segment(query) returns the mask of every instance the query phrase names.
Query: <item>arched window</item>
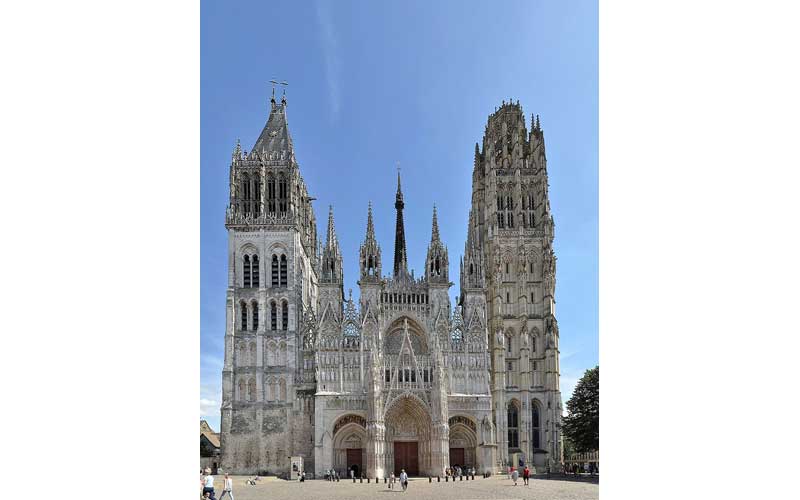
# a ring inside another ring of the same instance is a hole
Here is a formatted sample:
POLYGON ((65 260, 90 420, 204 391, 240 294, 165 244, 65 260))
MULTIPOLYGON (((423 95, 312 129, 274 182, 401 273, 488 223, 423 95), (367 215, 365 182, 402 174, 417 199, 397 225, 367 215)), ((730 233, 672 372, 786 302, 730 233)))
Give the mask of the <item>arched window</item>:
POLYGON ((540 412, 538 403, 534 402, 532 406, 532 438, 533 448, 537 449, 541 448, 540 435, 541 435, 540 420, 540 412))
POLYGON ((257 215, 260 211, 261 187, 261 180, 259 176, 255 176, 254 179, 254 190, 253 203, 254 208, 253 210, 257 215))
POLYGON ((243 260, 243 287, 247 288, 251 287, 251 263, 249 255, 244 255, 243 260))
POLYGON ((288 302, 284 300, 281 305, 281 330, 288 330, 288 302))
POLYGON ((287 279, 287 262, 286 255, 281 255, 280 262, 280 282, 279 286, 286 287, 288 282, 287 279))
POLYGON ((271 287, 279 287, 279 268, 278 259, 277 255, 273 254, 272 258, 271 271, 271 287))
POLYGON ((242 332, 247 330, 247 318, 248 314, 247 309, 247 305, 245 302, 241 302, 240 305, 241 327, 242 332))
POLYGON ((253 366, 257 364, 257 361, 256 346, 254 342, 251 342, 249 348, 250 352, 249 361, 249 365, 253 366))
POLYGON ((249 381, 248 386, 248 401, 256 401, 256 384, 255 379, 251 378, 249 381))
POLYGON ((257 331, 259 326, 259 311, 258 304, 255 300, 251 303, 252 311, 252 329, 253 331, 257 331))
POLYGON ((287 400, 287 396, 286 383, 285 381, 282 377, 279 382, 280 400, 281 401, 285 401, 287 400))
POLYGON ((513 448, 519 448, 519 432, 518 425, 519 427, 518 410, 516 406, 513 402, 509 402, 507 409, 508 446, 509 450, 513 448))
POLYGON ((474 274, 474 267, 472 263, 470 263, 469 270, 469 274, 472 275, 474 274))
POLYGON ((270 328, 273 332, 277 330, 277 308, 276 303, 277 302, 273 301, 270 304, 270 328))
POLYGON ((253 255, 251 262, 251 271, 252 287, 259 287, 259 259, 257 255, 253 255))
POLYGON ((245 400, 246 398, 246 385, 244 379, 240 379, 238 385, 238 389, 237 400, 245 400))
POLYGON ((436 257, 435 262, 435 271, 438 276, 440 273, 440 261, 439 257, 436 257))

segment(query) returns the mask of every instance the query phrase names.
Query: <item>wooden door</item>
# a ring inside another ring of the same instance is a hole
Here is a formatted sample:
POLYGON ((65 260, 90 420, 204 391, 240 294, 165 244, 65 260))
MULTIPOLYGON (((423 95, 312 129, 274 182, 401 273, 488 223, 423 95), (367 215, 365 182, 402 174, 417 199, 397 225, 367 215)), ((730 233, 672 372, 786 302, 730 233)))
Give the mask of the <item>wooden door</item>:
POLYGON ((465 448, 450 448, 449 453, 450 465, 454 466, 458 465, 464 468, 465 464, 465 448))
POLYGON ((349 471, 354 469, 355 477, 360 477, 363 471, 362 458, 362 449, 354 449, 348 448, 346 451, 347 456, 347 460, 348 478, 349 476, 349 471))
POLYGON ((403 468, 409 476, 414 476, 419 475, 418 460, 418 442, 394 442, 394 454, 395 474, 398 475, 403 468))

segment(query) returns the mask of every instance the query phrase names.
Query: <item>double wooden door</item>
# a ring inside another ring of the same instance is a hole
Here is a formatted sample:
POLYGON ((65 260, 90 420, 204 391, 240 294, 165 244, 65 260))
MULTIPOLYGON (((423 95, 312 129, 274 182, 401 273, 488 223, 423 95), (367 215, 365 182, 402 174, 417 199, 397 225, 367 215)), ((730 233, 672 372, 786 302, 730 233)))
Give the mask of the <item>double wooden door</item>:
POLYGON ((465 464, 465 448, 449 448, 449 459, 450 465, 454 466, 458 465, 464 468, 465 464))
POLYGON ((402 468, 410 476, 414 476, 419 475, 418 458, 418 442, 398 442, 394 442, 394 464, 395 474, 398 476, 402 468))
POLYGON ((352 449, 348 448, 346 451, 347 457, 347 461, 348 475, 349 477, 349 471, 353 469, 355 477, 360 477, 363 471, 362 456, 362 449, 352 449))

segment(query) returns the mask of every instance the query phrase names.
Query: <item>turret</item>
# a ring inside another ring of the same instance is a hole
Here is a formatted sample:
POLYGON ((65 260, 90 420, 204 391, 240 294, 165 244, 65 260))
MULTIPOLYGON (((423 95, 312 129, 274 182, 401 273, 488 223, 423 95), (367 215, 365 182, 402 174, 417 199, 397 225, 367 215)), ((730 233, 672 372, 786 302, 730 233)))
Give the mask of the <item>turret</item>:
POLYGON ((343 285, 342 257, 337 236, 335 230, 333 209, 330 205, 327 230, 327 239, 322 251, 322 270, 320 279, 320 283, 337 284, 343 285))
POLYGON ((447 249, 442 243, 440 238, 436 208, 434 205, 432 220, 432 228, 431 241, 429 245, 426 259, 425 268, 426 277, 430 283, 449 283, 449 278, 448 274, 449 265, 447 249))
POLYGON ((381 249, 376 239, 375 234, 371 203, 370 201, 368 208, 368 212, 366 234, 364 242, 361 244, 359 253, 360 265, 360 281, 378 281, 381 276, 381 249))

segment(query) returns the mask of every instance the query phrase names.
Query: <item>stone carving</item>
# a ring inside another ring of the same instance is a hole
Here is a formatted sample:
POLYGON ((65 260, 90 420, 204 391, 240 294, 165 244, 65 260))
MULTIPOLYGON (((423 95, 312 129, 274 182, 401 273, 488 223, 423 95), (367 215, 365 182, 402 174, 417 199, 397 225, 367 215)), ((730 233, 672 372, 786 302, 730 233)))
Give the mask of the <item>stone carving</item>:
MULTIPOLYGON (((272 102, 267 124, 249 154, 238 143, 231 157, 229 201, 224 217, 230 240, 229 283, 243 284, 243 252, 259 255, 259 287, 229 290, 228 312, 234 326, 228 330, 222 388, 223 469, 244 475, 261 471, 283 474, 288 456, 303 455, 307 470, 317 472, 342 462, 331 449, 332 436, 348 424, 361 428, 345 446, 364 449, 363 471, 373 475, 392 453, 390 439, 397 437, 420 442, 420 473, 442 473, 444 457, 439 451, 448 447, 448 424, 480 435, 481 443, 491 445, 472 460, 485 471, 508 459, 506 448, 492 446, 505 434, 505 400, 494 401, 494 394, 501 394, 507 373, 505 362, 494 367, 490 347, 504 351, 557 345, 558 328, 546 301, 538 301, 535 313, 523 297, 554 297, 556 267, 542 130, 538 124, 528 133, 520 105, 507 102, 489 117, 482 146, 476 145, 473 182, 483 195, 474 198, 469 216, 460 285, 454 305, 449 280, 448 252, 439 232, 437 211, 432 218, 430 240, 420 279, 408 267, 402 207, 404 202, 399 181, 395 201, 395 257, 391 275, 384 277, 371 206, 367 207, 366 235, 359 251, 359 298, 345 293, 344 256, 336 235, 333 208, 329 209, 327 229, 318 227, 309 192, 298 165, 285 114, 286 101, 272 102), (236 306, 242 302, 260 302, 258 331, 237 331, 236 306), (546 318, 538 346, 524 323, 526 317, 546 318), (288 265, 282 269, 271 266, 273 254, 286 256, 288 265), (260 346, 258 362, 251 362, 250 341, 260 346), (520 328, 521 341, 507 342, 506 333, 520 328), (250 382, 256 385, 258 398, 251 397, 250 382), (498 218, 497 205, 504 206, 504 219, 498 218), (236 350, 239 340, 247 341, 244 351, 236 350), (530 227, 531 214, 538 222, 537 228, 530 227), (497 309, 486 309, 490 300, 497 309)), ((536 388, 557 405, 558 373, 536 388)), ((542 449, 555 449, 556 444, 543 432, 542 449)), ((470 443, 472 439, 455 432, 453 444, 470 443)), ((547 363, 554 369, 558 365, 551 350, 547 363)), ((522 354, 510 352, 512 360, 522 354)))

